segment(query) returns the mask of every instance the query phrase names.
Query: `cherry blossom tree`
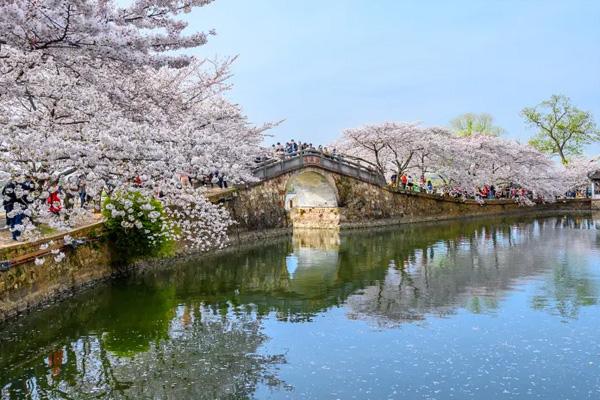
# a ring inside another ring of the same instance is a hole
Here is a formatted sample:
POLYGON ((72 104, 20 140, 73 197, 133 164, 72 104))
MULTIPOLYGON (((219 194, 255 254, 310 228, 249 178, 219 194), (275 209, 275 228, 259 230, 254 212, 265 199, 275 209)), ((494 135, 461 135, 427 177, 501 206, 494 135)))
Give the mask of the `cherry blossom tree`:
POLYGON ((387 131, 394 128, 391 124, 384 124, 376 126, 372 125, 344 130, 341 137, 334 143, 333 147, 336 147, 340 153, 363 159, 375 165, 376 169, 384 176, 387 171, 387 163, 388 159, 387 146, 389 135, 387 131))
MULTIPOLYGON (((28 213, 43 216, 47 213, 48 184, 69 173, 86 182, 86 194, 98 200, 102 193, 136 190, 148 196, 160 194, 178 228, 165 230, 165 236, 173 234, 202 249, 223 245, 231 220, 225 211, 207 201, 202 192, 178 178, 182 176, 200 177, 213 173, 224 175, 231 183, 252 180, 249 167, 268 126, 255 127, 249 123, 238 106, 226 100, 223 93, 228 89, 229 68, 234 59, 210 60, 193 58, 178 51, 203 45, 212 32, 183 34, 187 24, 179 17, 181 13, 209 4, 211 0, 136 0, 128 7, 117 7, 113 1, 75 0, 11 0, 0 4, 0 170, 11 177, 28 176, 37 184, 28 196, 28 213)), ((60 220, 71 222, 81 210, 68 205, 60 210, 60 220)), ((62 182, 63 189, 75 195, 78 187, 62 182)), ((135 230, 134 215, 130 227, 135 230)))
POLYGON ((384 175, 391 173, 399 176, 411 169, 417 171, 422 175, 435 169, 434 164, 438 161, 437 156, 442 150, 445 142, 450 136, 449 132, 441 128, 432 128, 422 127, 417 123, 395 122, 386 122, 381 124, 367 125, 362 127, 344 130, 341 137, 336 145, 343 153, 362 158, 375 164, 380 172, 384 175))
POLYGON ((535 198, 551 201, 565 193, 565 185, 561 178, 559 168, 549 157, 530 146, 495 136, 476 133, 461 137, 452 134, 444 128, 424 127, 413 123, 388 122, 379 124, 344 130, 337 144, 341 150, 374 162, 383 174, 390 172, 398 174, 414 172, 424 177, 426 173, 441 178, 447 187, 471 196, 476 195, 480 187, 487 185, 524 188, 532 192, 535 198))
POLYGON ((597 158, 588 159, 583 157, 575 157, 577 158, 572 158, 568 164, 563 166, 560 171, 561 181, 563 184, 565 191, 574 190, 584 190, 590 185, 590 181, 588 177, 589 174, 594 172, 600 170, 600 163, 597 158))
POLYGON ((452 143, 454 139, 451 134, 451 132, 446 129, 438 127, 428 127, 421 130, 422 133, 419 139, 420 145, 414 147, 415 151, 411 158, 410 169, 423 178, 428 174, 440 174, 445 170, 445 166, 451 163, 452 158, 457 154, 448 151, 452 149, 452 143))
POLYGON ((427 137, 417 123, 385 123, 385 137, 386 145, 385 149, 387 168, 400 177, 404 172, 408 170, 411 164, 418 154, 423 154, 425 148, 427 144, 422 140, 427 137))
POLYGON ((488 135, 477 135, 455 138, 452 142, 453 146, 447 150, 449 154, 454 154, 452 161, 446 164, 446 170, 441 172, 454 184, 471 194, 475 193, 477 188, 487 184, 499 187, 515 186, 524 188, 533 192, 535 197, 550 201, 564 193, 557 167, 550 158, 528 145, 524 145, 517 142, 488 135))

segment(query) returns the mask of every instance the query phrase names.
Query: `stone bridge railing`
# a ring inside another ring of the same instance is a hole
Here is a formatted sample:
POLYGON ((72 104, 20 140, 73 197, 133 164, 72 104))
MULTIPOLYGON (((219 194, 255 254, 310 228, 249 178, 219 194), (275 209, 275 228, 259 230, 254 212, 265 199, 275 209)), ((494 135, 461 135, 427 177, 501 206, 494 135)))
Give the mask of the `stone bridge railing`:
POLYGON ((385 186, 386 182, 384 177, 381 173, 377 171, 374 165, 364 160, 347 156, 326 154, 317 150, 304 150, 290 154, 286 154, 284 159, 272 159, 264 162, 257 165, 253 171, 254 176, 262 180, 270 179, 286 173, 308 167, 317 167, 335 173, 352 177, 359 180, 377 185, 385 186))

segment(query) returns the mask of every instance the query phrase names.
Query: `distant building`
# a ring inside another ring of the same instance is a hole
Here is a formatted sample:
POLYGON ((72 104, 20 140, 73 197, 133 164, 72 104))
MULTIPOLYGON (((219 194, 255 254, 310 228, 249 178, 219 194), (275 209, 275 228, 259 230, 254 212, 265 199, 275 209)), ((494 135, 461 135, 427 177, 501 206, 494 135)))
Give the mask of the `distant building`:
POLYGON ((600 209, 600 170, 596 170, 588 174, 588 177, 591 182, 591 199, 592 199, 591 203, 592 209, 600 209))

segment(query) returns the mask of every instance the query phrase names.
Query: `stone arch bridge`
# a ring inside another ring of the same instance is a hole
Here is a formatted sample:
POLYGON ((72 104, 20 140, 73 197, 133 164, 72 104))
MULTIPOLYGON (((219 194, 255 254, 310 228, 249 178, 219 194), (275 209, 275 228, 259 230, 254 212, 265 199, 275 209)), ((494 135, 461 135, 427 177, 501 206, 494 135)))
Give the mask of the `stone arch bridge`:
MULTIPOLYGON (((220 200, 228 209, 237 222, 236 229, 240 231, 289 227, 306 228, 356 227, 448 219, 465 216, 489 215, 529 211, 510 200, 490 200, 483 205, 473 200, 464 200, 423 193, 398 192, 387 187, 384 177, 374 165, 363 160, 344 156, 333 156, 314 150, 305 150, 281 160, 270 160, 258 165, 253 172, 259 181, 231 193, 220 200)), ((534 209, 589 209, 589 202, 565 202, 559 204, 537 205, 534 209)))
MULTIPOLYGON (((292 223, 295 227, 337 227, 340 223, 340 206, 344 205, 346 201, 345 196, 347 189, 344 185, 344 178, 352 179, 354 184, 359 182, 366 183, 374 187, 384 187, 386 183, 383 175, 377 171, 376 166, 364 160, 345 156, 335 156, 314 150, 304 150, 280 160, 270 160, 259 165, 253 171, 254 175, 261 180, 261 184, 265 186, 273 186, 278 196, 277 202, 287 213, 288 223, 292 223)), ((346 185, 352 183, 347 180, 346 185)))

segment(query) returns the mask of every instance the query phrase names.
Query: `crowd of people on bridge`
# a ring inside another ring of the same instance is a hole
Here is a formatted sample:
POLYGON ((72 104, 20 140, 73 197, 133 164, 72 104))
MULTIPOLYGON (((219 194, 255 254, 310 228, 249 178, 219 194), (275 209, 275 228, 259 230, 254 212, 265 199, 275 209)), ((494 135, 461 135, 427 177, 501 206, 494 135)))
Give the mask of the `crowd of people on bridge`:
POLYGON ((327 147, 320 145, 316 147, 311 143, 302 142, 292 139, 284 144, 283 146, 280 141, 272 145, 271 150, 271 157, 274 159, 282 160, 293 156, 301 152, 308 150, 318 151, 322 153, 327 156, 335 157, 339 156, 336 148, 331 149, 331 150, 327 147))

